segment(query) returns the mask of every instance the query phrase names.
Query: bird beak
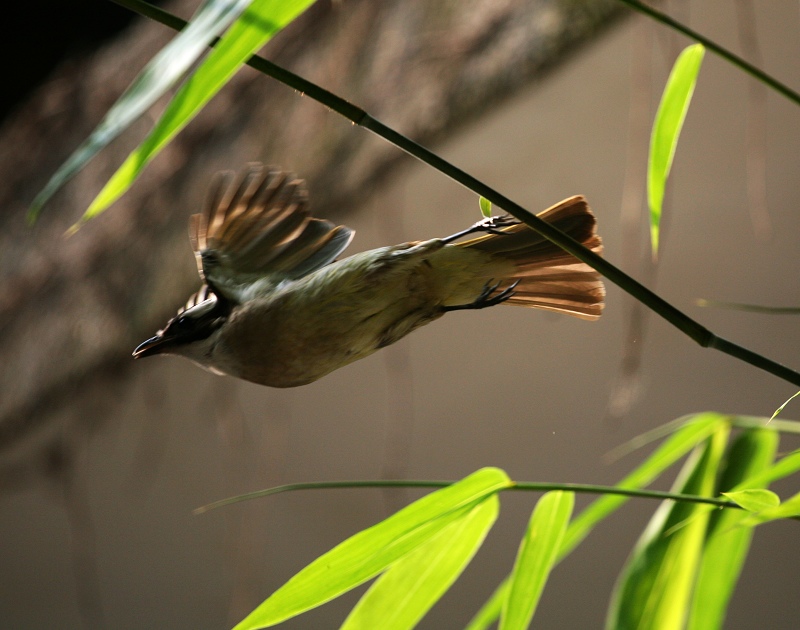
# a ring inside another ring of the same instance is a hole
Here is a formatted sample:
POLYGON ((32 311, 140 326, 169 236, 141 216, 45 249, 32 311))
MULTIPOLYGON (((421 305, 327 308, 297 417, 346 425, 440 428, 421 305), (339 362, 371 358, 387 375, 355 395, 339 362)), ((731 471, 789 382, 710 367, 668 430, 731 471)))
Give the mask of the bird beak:
POLYGON ((168 339, 160 335, 156 335, 137 346, 132 355, 134 359, 159 354, 167 351, 170 345, 168 339))

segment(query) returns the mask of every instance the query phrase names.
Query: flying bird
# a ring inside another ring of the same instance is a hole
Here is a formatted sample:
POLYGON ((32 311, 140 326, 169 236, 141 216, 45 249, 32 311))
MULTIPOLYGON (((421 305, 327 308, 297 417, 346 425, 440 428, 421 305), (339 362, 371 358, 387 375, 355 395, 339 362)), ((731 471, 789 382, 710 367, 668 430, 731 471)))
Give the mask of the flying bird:
MULTIPOLYGON (((214 176, 203 211, 190 217, 190 236, 203 286, 161 331, 134 349, 134 358, 160 354, 182 355, 210 371, 277 388, 305 385, 396 341, 451 311, 483 308, 499 304, 538 308, 567 314, 591 321, 601 317, 605 291, 598 273, 517 220, 507 216, 486 219, 452 236, 383 247, 336 260, 353 238, 352 229, 309 216, 306 184, 292 173, 251 163, 237 176, 227 171, 214 176), (455 242, 476 232, 482 235, 463 241, 455 242)), ((595 219, 583 196, 572 196, 538 215, 595 252, 603 251, 595 219)))

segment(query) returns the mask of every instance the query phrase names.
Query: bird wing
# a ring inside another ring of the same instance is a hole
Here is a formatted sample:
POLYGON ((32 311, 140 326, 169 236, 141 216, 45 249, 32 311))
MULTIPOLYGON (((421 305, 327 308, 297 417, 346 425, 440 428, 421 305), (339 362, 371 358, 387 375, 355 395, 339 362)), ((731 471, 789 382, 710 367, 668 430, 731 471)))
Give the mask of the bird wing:
POLYGON ((349 228, 311 217, 308 212, 308 193, 304 182, 291 173, 258 164, 250 164, 238 175, 228 172, 219 173, 214 177, 202 213, 191 216, 189 225, 190 239, 197 259, 199 274, 222 297, 238 302, 255 283, 269 287, 284 281, 300 278, 330 263, 345 249, 355 233, 349 228))

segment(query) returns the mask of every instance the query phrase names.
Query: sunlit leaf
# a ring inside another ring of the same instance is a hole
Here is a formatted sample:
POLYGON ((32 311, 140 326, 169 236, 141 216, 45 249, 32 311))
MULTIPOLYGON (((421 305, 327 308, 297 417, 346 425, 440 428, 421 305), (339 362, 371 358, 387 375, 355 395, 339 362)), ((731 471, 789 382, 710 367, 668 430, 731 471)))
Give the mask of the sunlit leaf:
POLYGON ((571 515, 574 503, 574 494, 570 492, 555 491, 547 493, 538 501, 521 544, 511 576, 510 588, 502 611, 499 630, 525 630, 533 616, 545 584, 556 561, 563 537, 571 515))
POLYGON ((650 212, 651 244, 654 259, 658 255, 660 226, 665 188, 680 134, 692 96, 704 54, 704 47, 700 44, 694 44, 683 50, 674 65, 666 85, 656 116, 651 134, 647 181, 648 187, 648 201, 650 212))
POLYGON ((772 483, 800 471, 800 450, 796 450, 779 460, 771 466, 751 475, 740 484, 733 489, 740 490, 748 488, 755 488, 766 487, 772 483))
POLYGON ((481 196, 479 198, 479 205, 481 212, 484 217, 489 218, 492 216, 492 203, 487 199, 481 196))
POLYGON ((458 577, 478 550, 497 517, 499 510, 499 500, 495 494, 480 502, 463 516, 446 527, 438 534, 412 552, 395 562, 372 586, 353 609, 340 630, 352 630, 380 628, 384 630, 410 630, 440 598, 458 577))
POLYGON ((770 419, 770 421, 774 420, 784 409, 788 404, 792 400, 799 395, 800 395, 800 391, 799 391, 793 395, 782 404, 773 414, 770 419))
POLYGON ((800 492, 783 502, 779 505, 765 509, 755 514, 750 514, 740 522, 741 525, 748 526, 754 526, 780 519, 800 516, 800 492))
MULTIPOLYGON (((696 504, 665 501, 659 507, 636 545, 615 587, 605 627, 615 630, 634 628, 638 630, 681 630, 687 616, 693 582, 702 553, 709 513, 696 504)), ((719 425, 702 450, 698 448, 684 466, 673 488, 673 492, 706 496, 714 496, 717 473, 724 451, 729 429, 726 425, 719 425)))
MULTIPOLYGON (((765 487, 774 482, 800 471, 800 450, 796 450, 781 459, 771 466, 765 468, 759 472, 753 474, 737 486, 734 490, 740 490, 751 488, 765 487)), ((747 527, 751 527, 774 520, 800 515, 800 493, 784 501, 780 505, 765 509, 756 514, 748 514, 737 524, 747 527)))
MULTIPOLYGON (((611 450, 605 457, 608 461, 613 462, 634 452, 650 444, 661 440, 683 429, 687 426, 700 422, 706 423, 711 419, 729 422, 731 418, 714 412, 706 412, 685 415, 637 435, 611 450)), ((766 424, 766 419, 758 425, 766 424)))
MULTIPOLYGON (((708 412, 682 418, 678 421, 670 423, 658 432, 658 438, 673 433, 652 454, 648 459, 616 485, 621 488, 632 489, 645 487, 673 464, 720 428, 728 425, 728 416, 720 414, 708 412)), ((558 562, 568 555, 586 538, 596 525, 628 501, 628 497, 609 495, 596 500, 581 512, 569 525, 564 536, 558 556, 558 562)), ((467 630, 486 630, 498 618, 509 589, 509 578, 506 578, 498 587, 470 622, 467 630)), ((655 434, 647 433, 647 441, 654 439, 655 434)))
POLYGON ((318 558, 299 572, 236 626, 236 630, 263 628, 274 625, 324 603, 376 576, 398 560, 435 536, 451 524, 461 519, 486 498, 512 484, 504 471, 494 468, 484 468, 456 483, 426 496, 379 523, 353 536, 318 558))
MULTIPOLYGON (((616 485, 621 488, 642 488, 659 476, 662 472, 700 443, 726 424, 727 416, 708 412, 685 419, 686 424, 671 436, 643 463, 616 485)), ((561 557, 568 555, 590 532, 596 524, 612 513, 630 499, 617 495, 608 495, 596 500, 575 517, 568 529, 562 544, 561 557)))
MULTIPOLYGON (((747 514, 744 510, 724 509, 712 513, 708 525, 703 556, 699 569, 686 630, 716 630, 722 628, 730 599, 737 582, 750 546, 753 528, 736 527, 747 514)), ((764 429, 749 429, 741 434, 733 443, 727 452, 725 467, 720 477, 719 488, 727 496, 750 492, 761 492, 757 489, 736 491, 732 489, 746 483, 755 474, 771 465, 778 445, 779 437, 776 431, 764 429)))
POLYGON ((753 416, 734 416, 730 418, 731 426, 737 428, 749 429, 756 428, 768 428, 780 434, 791 434, 800 435, 800 422, 792 420, 781 420, 777 419, 771 420, 770 418, 753 416))
POLYGON ((221 38, 218 44, 174 96, 152 131, 114 174, 94 200, 80 221, 85 222, 103 211, 129 188, 144 168, 227 82, 244 63, 271 38, 311 4, 314 0, 252 0, 251 4, 221 38))
POLYGON ((778 495, 771 491, 763 489, 749 489, 745 490, 720 493, 724 496, 728 498, 744 509, 751 512, 756 512, 779 505, 781 500, 778 495))
POLYGON ((50 179, 44 188, 35 198, 29 211, 29 219, 34 220, 50 197, 80 170, 101 150, 127 128, 172 87, 175 83, 206 50, 209 43, 239 16, 251 0, 204 0, 185 29, 180 33, 151 60, 112 107, 94 131, 75 151, 50 179))

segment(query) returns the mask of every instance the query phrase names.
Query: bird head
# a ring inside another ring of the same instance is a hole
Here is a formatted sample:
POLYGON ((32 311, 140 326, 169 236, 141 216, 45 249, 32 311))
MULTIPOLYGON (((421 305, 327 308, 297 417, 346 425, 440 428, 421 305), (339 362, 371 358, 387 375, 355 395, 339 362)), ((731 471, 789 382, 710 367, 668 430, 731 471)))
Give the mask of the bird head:
POLYGON ((157 354, 178 354, 200 362, 213 345, 213 338, 216 332, 225 322, 230 312, 230 306, 226 300, 220 298, 206 286, 189 300, 186 306, 174 317, 156 335, 140 344, 133 352, 133 358, 147 357, 157 354))

